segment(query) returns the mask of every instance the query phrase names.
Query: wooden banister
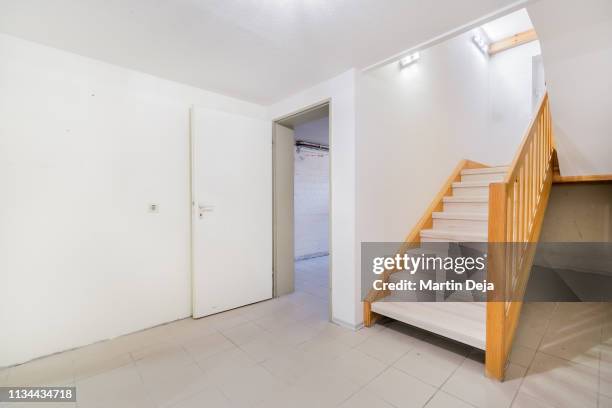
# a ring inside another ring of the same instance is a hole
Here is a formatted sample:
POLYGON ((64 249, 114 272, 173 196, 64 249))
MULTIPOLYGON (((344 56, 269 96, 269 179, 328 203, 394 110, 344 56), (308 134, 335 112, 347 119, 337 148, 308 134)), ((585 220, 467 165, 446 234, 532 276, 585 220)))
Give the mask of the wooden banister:
POLYGON ((507 360, 510 352, 522 305, 522 301, 532 264, 551 187, 553 174, 554 143, 548 95, 544 94, 537 112, 532 120, 503 182, 491 184, 489 190, 489 211, 488 234, 489 247, 487 280, 495 284, 495 291, 489 295, 487 306, 486 371, 488 376, 503 380, 507 360))

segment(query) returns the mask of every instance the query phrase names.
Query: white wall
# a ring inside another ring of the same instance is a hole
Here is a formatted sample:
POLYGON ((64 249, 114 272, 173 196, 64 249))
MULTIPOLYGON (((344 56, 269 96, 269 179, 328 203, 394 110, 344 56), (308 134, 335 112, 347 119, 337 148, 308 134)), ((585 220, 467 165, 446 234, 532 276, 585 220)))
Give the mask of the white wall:
POLYGON ((0 34, 0 183, 2 190, 0 204, 0 300, 0 366, 15 364, 36 357, 109 338, 191 315, 191 289, 189 265, 189 107, 193 104, 262 117, 267 114, 264 108, 0 34), (148 213, 149 203, 159 204, 159 213, 148 213))
POLYGON ((608 0, 541 0, 530 5, 528 9, 542 45, 542 52, 549 93, 554 130, 554 135, 559 161, 561 174, 567 176, 605 174, 612 174, 612 74, 612 2, 608 0))
MULTIPOLYGON (((517 149, 517 142, 521 140, 533 115, 532 92, 532 84, 533 68, 532 57, 540 54, 540 43, 535 41, 500 53, 491 58, 489 64, 489 74, 488 107, 489 115, 487 119, 489 124, 487 134, 479 136, 486 138, 487 142, 484 146, 488 148, 493 148, 506 153, 500 160, 500 164, 509 164, 517 149)), ((487 152, 483 150, 481 158, 487 163, 487 152)))
MULTIPOLYGON (((296 149, 294 164, 294 207, 295 227, 294 231, 295 237, 295 258, 300 259, 329 253, 329 154, 325 151, 302 148, 299 154, 296 149)), ((296 141, 307 141, 312 143, 329 145, 329 116, 296 125, 294 129, 294 136, 296 141)))
MULTIPOLYGON (((301 148, 295 152, 294 170, 295 174, 294 183, 294 225, 295 259, 301 259, 324 255, 329 253, 329 152, 305 148, 301 148)), ((295 134, 297 135, 300 127, 296 125, 295 134)))
POLYGON ((335 322, 352 327, 358 326, 362 321, 360 298, 360 275, 355 266, 357 243, 355 236, 355 76, 355 71, 351 70, 270 106, 269 117, 274 120, 326 100, 330 100, 330 148, 331 162, 330 167, 331 199, 330 212, 331 231, 332 317, 335 322))
POLYGON ((402 241, 420 217, 452 170, 461 159, 465 158, 491 165, 509 164, 517 149, 530 118, 531 94, 531 57, 537 50, 537 44, 525 45, 489 58, 485 57, 471 42, 472 31, 422 51, 418 62, 400 71, 397 62, 361 74, 357 82, 357 172, 356 209, 358 242, 371 241, 402 241))

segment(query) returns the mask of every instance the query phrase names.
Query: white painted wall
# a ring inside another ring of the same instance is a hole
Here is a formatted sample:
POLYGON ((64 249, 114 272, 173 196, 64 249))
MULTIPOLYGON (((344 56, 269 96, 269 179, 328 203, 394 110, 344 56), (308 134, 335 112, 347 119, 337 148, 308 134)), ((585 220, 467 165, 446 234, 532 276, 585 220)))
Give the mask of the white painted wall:
POLYGON ((357 241, 402 241, 419 218, 459 160, 465 158, 492 165, 509 164, 517 149, 531 115, 531 58, 538 50, 537 44, 525 45, 490 58, 485 57, 472 43, 473 32, 469 32, 422 51, 418 62, 400 71, 398 64, 393 63, 359 75, 357 83, 356 213, 357 241))
POLYGON ((488 119, 488 130, 486 135, 478 135, 488 141, 484 145, 490 152, 483 151, 481 156, 484 163, 488 162, 487 155, 492 151, 498 150, 505 154, 498 159, 500 164, 509 164, 517 149, 517 144, 522 138, 533 115, 532 92, 532 86, 533 66, 532 57, 541 54, 539 42, 535 41, 500 53, 491 58, 489 62, 488 119))
MULTIPOLYGON (((295 258, 300 259, 329 253, 329 153, 324 151, 302 148, 299 154, 296 149, 294 164, 294 184, 295 258)), ((313 143, 325 145, 329 145, 329 117, 325 117, 296 125, 294 129, 294 138, 298 141, 307 141, 313 143)))
MULTIPOLYGON (((324 255, 329 253, 329 152, 305 148, 295 150, 294 173, 294 231, 295 259, 301 259, 324 255)), ((296 126, 295 131, 297 136, 300 126, 296 126)))
POLYGON ((331 231, 332 317, 334 321, 345 326, 356 327, 362 322, 362 316, 360 300, 360 274, 356 268, 357 244, 355 233, 355 92, 356 72, 351 70, 272 105, 269 109, 269 118, 276 119, 298 111, 326 100, 330 100, 330 144, 331 156, 330 173, 331 193, 330 212, 331 231))
POLYGON ((36 357, 109 338, 191 315, 191 290, 189 264, 189 108, 192 104, 261 117, 267 112, 261 107, 0 34, 0 183, 2 190, 0 204, 0 340, 0 366, 15 364, 36 357), (148 213, 149 203, 159 204, 159 213, 148 213))
POLYGON ((553 119, 555 143, 557 148, 561 174, 565 176, 608 174, 612 173, 612 77, 612 3, 608 0, 587 0, 583 1, 563 0, 542 0, 529 5, 528 10, 540 39, 553 119))

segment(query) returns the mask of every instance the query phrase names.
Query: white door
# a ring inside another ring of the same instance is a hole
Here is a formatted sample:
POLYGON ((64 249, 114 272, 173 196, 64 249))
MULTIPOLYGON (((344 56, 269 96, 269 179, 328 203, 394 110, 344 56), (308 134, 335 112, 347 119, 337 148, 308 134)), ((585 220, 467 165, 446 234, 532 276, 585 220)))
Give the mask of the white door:
POLYGON ((201 317, 271 298, 272 292, 272 136, 271 122, 209 109, 193 108, 192 113, 192 208, 193 317, 201 317))

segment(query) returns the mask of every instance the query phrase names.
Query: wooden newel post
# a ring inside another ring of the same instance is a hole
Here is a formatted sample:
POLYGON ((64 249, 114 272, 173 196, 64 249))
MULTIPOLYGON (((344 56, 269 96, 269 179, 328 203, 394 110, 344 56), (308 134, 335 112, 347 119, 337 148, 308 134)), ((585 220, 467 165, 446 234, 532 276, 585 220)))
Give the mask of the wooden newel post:
POLYGON ((502 381, 507 357, 505 349, 506 309, 505 295, 506 285, 506 253, 507 249, 506 240, 507 216, 507 183, 491 183, 489 189, 489 209, 487 281, 495 284, 495 290, 488 294, 488 299, 486 311, 486 356, 485 367, 487 376, 497 379, 502 381))

